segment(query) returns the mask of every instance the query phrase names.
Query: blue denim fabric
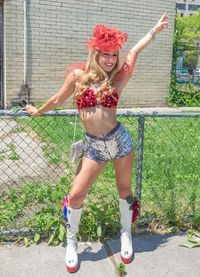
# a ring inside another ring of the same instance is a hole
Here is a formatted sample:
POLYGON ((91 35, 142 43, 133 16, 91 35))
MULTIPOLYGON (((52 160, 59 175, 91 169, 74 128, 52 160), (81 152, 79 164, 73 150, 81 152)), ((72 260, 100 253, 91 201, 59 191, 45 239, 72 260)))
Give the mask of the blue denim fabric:
POLYGON ((117 122, 117 125, 108 133, 104 135, 100 136, 94 136, 86 133, 86 137, 85 139, 83 156, 89 158, 98 162, 101 163, 107 162, 107 161, 120 158, 126 156, 132 151, 134 147, 133 144, 133 140, 131 136, 128 132, 126 128, 119 122, 117 122))

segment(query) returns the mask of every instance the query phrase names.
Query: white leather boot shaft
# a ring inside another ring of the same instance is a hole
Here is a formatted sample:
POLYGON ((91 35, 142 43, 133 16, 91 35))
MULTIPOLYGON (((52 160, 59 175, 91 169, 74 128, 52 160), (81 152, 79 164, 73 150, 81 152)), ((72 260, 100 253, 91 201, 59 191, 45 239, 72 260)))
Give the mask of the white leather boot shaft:
POLYGON ((76 233, 77 235, 78 230, 78 226, 79 224, 82 211, 82 208, 78 209, 74 209, 70 207, 68 207, 68 212, 67 219, 68 217, 67 230, 67 238, 66 257, 66 265, 69 272, 75 272, 78 266, 77 244, 76 233))
POLYGON ((121 228, 121 256, 124 263, 127 263, 131 261, 133 253, 132 243, 131 226, 133 210, 131 209, 130 211, 130 206, 132 205, 128 203, 126 199, 121 199, 120 197, 119 201, 120 211, 120 218, 121 228))
POLYGON ((131 233, 131 224, 133 211, 134 210, 130 209, 131 204, 128 203, 126 199, 124 199, 120 198, 119 201, 120 212, 120 216, 121 230, 121 234, 128 232, 130 235, 131 233))

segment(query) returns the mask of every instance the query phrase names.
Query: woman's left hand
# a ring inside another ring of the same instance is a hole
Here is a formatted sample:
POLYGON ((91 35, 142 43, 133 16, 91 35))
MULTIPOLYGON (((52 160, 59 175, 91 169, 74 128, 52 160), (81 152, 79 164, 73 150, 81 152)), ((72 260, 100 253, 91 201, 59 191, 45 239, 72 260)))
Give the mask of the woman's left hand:
POLYGON ((153 29, 154 29, 156 33, 158 33, 166 29, 167 29, 169 24, 168 23, 168 16, 166 13, 162 15, 162 16, 154 27, 153 29))
POLYGON ((37 108, 29 104, 28 103, 25 107, 26 111, 32 116, 37 116, 42 115, 38 110, 37 108))

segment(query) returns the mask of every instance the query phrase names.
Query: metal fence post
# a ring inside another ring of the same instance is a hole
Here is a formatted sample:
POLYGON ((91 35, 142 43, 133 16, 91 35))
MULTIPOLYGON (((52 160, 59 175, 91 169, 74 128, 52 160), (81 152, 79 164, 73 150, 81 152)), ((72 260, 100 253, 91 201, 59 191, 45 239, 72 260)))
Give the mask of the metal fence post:
POLYGON ((144 129, 145 117, 143 116, 139 116, 138 119, 138 159, 137 168, 136 185, 136 196, 141 203, 141 198, 142 180, 142 171, 143 159, 143 155, 144 137, 144 129))

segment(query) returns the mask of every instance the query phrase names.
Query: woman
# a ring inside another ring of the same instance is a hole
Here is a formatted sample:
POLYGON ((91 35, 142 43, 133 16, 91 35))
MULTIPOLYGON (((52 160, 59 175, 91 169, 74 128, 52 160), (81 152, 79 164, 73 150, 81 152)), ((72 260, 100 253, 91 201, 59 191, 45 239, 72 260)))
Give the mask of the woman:
POLYGON ((90 188, 104 167, 108 160, 113 160, 114 167, 116 175, 116 184, 119 195, 120 219, 121 227, 121 258, 124 263, 130 263, 133 257, 133 253, 131 231, 131 224, 133 212, 130 200, 132 195, 131 188, 131 178, 133 166, 134 152, 132 138, 122 124, 116 121, 116 110, 118 101, 123 89, 133 73, 138 55, 152 40, 156 35, 168 27, 168 18, 165 13, 153 28, 130 50, 122 67, 119 69, 119 51, 127 39, 127 35, 116 28, 108 28, 101 24, 96 26, 93 33, 93 37, 88 40, 87 45, 89 49, 89 54, 87 63, 85 67, 81 69, 77 66, 74 70, 70 70, 62 88, 42 106, 38 109, 30 105, 25 106, 27 111, 30 115, 37 116, 55 108, 60 105, 73 94, 75 102, 79 112, 81 120, 85 128, 86 132, 83 155, 71 188, 67 205, 67 235, 66 264, 68 272, 75 272, 78 268, 77 243, 76 236, 81 215, 83 202, 90 188))

